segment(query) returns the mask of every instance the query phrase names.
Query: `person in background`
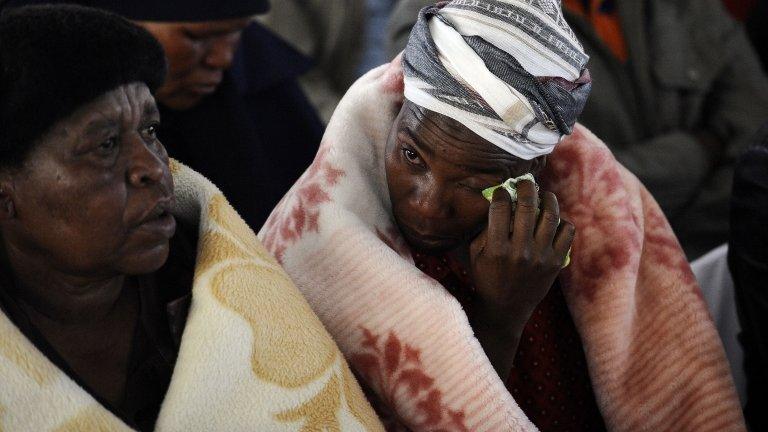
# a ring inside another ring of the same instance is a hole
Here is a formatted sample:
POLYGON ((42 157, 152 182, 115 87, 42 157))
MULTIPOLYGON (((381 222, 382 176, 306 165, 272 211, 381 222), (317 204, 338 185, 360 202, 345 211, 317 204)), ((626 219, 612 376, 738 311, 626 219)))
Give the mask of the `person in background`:
MULTIPOLYGON (((608 145, 619 161, 639 178, 661 205, 689 259, 693 259, 728 240, 728 204, 735 161, 749 138, 768 116, 768 81, 742 28, 725 12, 720 0, 633 1, 625 0, 563 0, 565 19, 572 27, 590 57, 589 68, 596 85, 579 120, 608 145)), ((403 49, 420 8, 434 2, 427 0, 402 0, 391 17, 389 37, 391 55, 403 49)))
POLYGON ((768 29, 765 24, 768 20, 768 0, 756 0, 753 8, 749 10, 745 20, 745 24, 746 30, 760 59, 764 70, 768 70, 768 29))
MULTIPOLYGON (((269 9, 268 0, 232 0, 218 1, 200 0, 181 3, 163 0, 157 1, 144 0, 125 2, 105 0, 82 0, 73 2, 115 12, 141 25, 161 42, 169 62, 169 72, 157 95, 164 127, 158 132, 170 155, 205 175, 222 189, 234 207, 253 229, 258 229, 282 196, 311 162, 322 137, 323 125, 301 90, 296 78, 311 66, 309 61, 261 25, 253 21, 252 17, 269 9)), ((60 3, 60 0, 10 0, 9 6, 39 3, 60 3)))
POLYGON ((721 0, 722 3, 733 18, 741 22, 745 22, 751 15, 758 3, 758 0, 721 0))
POLYGON ((301 52, 314 60, 315 66, 300 79, 303 88, 323 119, 327 123, 340 99, 355 80, 371 69, 392 60, 385 51, 386 42, 385 27, 396 0, 283 0, 274 3, 268 13, 259 17, 259 21, 289 42, 301 52))
POLYGON ((367 12, 365 39, 365 49, 357 68, 357 75, 361 76, 370 70, 383 64, 387 63, 392 59, 387 55, 386 46, 386 26, 389 20, 390 13, 396 4, 398 0, 365 0, 367 12))
POLYGON ((764 24, 768 18, 768 1, 764 0, 721 0, 728 11, 735 19, 744 24, 748 36, 765 70, 768 63, 768 34, 768 30, 764 24))
POLYGON ((753 431, 768 430, 768 414, 765 409, 768 404, 768 318, 768 234, 765 224, 768 219, 768 123, 759 131, 754 143, 741 157, 736 165, 731 206, 731 228, 728 260, 735 287, 737 310, 742 331, 738 337, 744 350, 744 368, 747 379, 747 396, 745 415, 747 422, 753 431))

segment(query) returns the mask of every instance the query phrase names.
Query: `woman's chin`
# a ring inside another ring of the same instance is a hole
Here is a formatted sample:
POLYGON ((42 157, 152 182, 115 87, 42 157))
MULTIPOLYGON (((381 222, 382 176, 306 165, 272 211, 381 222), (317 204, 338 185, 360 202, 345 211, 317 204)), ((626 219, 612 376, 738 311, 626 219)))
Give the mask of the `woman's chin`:
POLYGON ((122 274, 129 275, 139 275, 153 273, 162 267, 166 262, 169 255, 169 242, 166 241, 151 248, 143 251, 134 253, 122 260, 118 269, 122 274))

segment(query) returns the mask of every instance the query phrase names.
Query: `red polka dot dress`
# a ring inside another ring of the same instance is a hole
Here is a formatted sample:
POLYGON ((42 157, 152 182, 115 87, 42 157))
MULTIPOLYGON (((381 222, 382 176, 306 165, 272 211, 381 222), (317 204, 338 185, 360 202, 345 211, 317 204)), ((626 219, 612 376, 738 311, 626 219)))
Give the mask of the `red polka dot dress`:
MULTIPOLYGON (((588 373, 583 347, 562 293, 560 285, 556 282, 536 309, 523 331, 507 385, 508 389, 526 415, 542 431, 606 431, 605 425, 598 408, 588 373)), ((474 290, 470 276, 458 261, 447 256, 434 256, 416 253, 414 259, 418 268, 439 282, 457 298, 471 317, 471 311, 468 307, 474 290)))

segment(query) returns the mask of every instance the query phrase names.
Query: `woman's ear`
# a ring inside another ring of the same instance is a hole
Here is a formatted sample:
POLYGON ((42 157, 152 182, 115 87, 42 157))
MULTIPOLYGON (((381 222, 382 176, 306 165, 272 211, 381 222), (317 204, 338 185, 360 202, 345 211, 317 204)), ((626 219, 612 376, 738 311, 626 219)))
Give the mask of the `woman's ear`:
POLYGON ((547 160, 547 155, 543 155, 535 158, 531 161, 531 166, 530 171, 533 176, 537 178, 541 172, 546 166, 547 160))
POLYGON ((0 175, 0 223, 11 220, 11 219, 15 218, 15 206, 14 201, 15 197, 14 194, 13 183, 7 175, 0 175))

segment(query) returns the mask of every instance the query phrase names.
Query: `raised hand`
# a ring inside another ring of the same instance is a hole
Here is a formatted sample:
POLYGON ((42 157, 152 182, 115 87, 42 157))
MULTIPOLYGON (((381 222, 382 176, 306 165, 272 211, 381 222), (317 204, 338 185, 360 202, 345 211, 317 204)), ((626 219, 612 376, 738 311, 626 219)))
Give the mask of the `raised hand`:
POLYGON ((571 223, 561 220, 556 196, 550 192, 542 193, 540 203, 534 183, 522 180, 517 186, 518 200, 514 210, 508 193, 500 188, 495 191, 489 210, 487 227, 470 245, 471 269, 476 290, 473 308, 473 327, 486 352, 502 378, 507 378, 522 330, 536 307, 547 293, 563 266, 575 234, 575 228, 571 223))

